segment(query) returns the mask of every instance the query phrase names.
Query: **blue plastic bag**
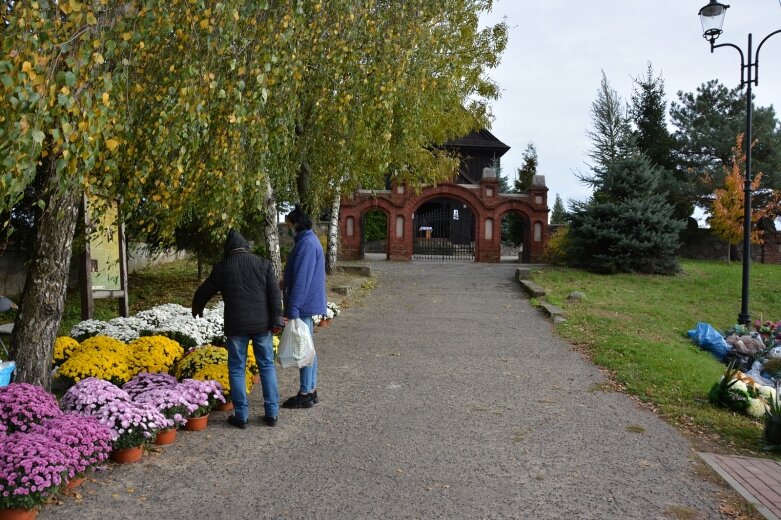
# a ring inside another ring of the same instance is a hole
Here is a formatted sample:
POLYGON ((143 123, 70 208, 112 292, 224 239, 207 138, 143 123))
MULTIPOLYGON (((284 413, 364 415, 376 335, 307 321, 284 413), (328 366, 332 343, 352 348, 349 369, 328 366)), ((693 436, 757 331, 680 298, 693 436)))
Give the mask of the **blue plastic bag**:
POLYGON ((722 362, 729 352, 731 348, 726 342, 723 336, 710 325, 706 323, 698 322, 696 328, 687 332, 688 336, 699 346, 712 354, 722 362))
POLYGON ((11 377, 14 371, 16 366, 14 361, 9 361, 5 362, 0 362, 0 387, 4 387, 9 385, 11 381, 11 377))

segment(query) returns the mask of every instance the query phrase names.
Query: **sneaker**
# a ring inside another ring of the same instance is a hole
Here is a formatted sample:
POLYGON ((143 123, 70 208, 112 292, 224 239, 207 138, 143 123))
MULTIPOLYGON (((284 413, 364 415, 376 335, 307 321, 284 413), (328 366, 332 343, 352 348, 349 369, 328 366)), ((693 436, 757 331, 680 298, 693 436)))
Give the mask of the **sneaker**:
POLYGON ((317 394, 317 390, 314 390, 311 395, 312 402, 316 405, 319 401, 318 395, 317 394))
POLYGON ((276 426, 278 418, 277 417, 263 416, 262 421, 268 426, 272 427, 276 426))
POLYGON ((287 408, 310 408, 314 406, 313 394, 303 394, 299 392, 297 395, 290 398, 285 401, 282 405, 282 407, 287 408))
POLYGON ((247 426, 247 420, 244 420, 240 419, 234 415, 232 415, 228 417, 227 421, 230 425, 240 429, 245 429, 247 426))

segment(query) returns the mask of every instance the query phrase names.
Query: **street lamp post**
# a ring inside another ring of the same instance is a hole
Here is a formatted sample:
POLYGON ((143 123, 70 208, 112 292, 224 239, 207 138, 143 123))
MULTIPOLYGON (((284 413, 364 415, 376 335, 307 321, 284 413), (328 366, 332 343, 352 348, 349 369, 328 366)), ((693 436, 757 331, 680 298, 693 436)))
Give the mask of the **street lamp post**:
POLYGON ((738 323, 747 324, 751 321, 748 308, 749 292, 751 217, 751 195, 752 173, 751 167, 752 153, 752 85, 758 85, 758 75, 759 53, 764 43, 772 36, 781 33, 779 29, 767 35, 760 43, 752 56, 752 34, 748 33, 748 42, 746 56, 740 47, 731 43, 715 44, 716 39, 721 35, 724 18, 729 5, 722 4, 715 0, 711 0, 708 4, 700 9, 699 13, 703 29, 703 37, 709 41, 712 53, 716 48, 731 47, 739 51, 741 62, 741 80, 740 87, 746 87, 746 121, 745 144, 746 166, 744 189, 743 261, 741 310, 738 316, 738 323))

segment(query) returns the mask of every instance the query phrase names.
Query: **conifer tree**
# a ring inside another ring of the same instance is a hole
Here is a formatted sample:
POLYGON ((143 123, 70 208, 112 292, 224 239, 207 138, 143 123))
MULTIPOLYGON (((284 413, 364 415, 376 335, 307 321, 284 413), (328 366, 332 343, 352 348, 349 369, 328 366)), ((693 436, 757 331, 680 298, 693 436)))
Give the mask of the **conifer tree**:
POLYGON ((557 225, 565 224, 567 215, 561 197, 556 193, 555 201, 552 210, 550 218, 550 224, 557 225))
POLYGON ((594 129, 589 132, 593 145, 590 155, 595 162, 590 176, 580 178, 595 189, 590 201, 574 203, 570 215, 570 242, 568 255, 572 264, 592 271, 606 273, 631 272, 670 274, 678 270, 675 254, 678 244, 678 235, 685 223, 673 218, 672 207, 657 190, 659 171, 638 148, 631 133, 620 99, 604 75, 597 98, 592 106, 594 129))
POLYGON ((537 175, 538 157, 536 149, 533 143, 529 142, 522 156, 523 163, 521 167, 517 169, 517 177, 514 184, 514 191, 517 193, 525 193, 531 186, 534 176, 537 175))

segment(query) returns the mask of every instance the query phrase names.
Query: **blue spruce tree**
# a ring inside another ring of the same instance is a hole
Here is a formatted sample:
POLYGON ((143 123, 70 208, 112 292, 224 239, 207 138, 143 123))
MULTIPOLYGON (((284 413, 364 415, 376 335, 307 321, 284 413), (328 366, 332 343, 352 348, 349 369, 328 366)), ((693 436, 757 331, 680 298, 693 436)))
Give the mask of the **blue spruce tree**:
POLYGON ((602 273, 634 272, 660 274, 671 274, 679 270, 675 254, 679 244, 678 237, 685 224, 673 217, 673 208, 658 189, 659 169, 640 151, 635 143, 620 99, 603 75, 602 83, 597 99, 592 106, 594 129, 589 135, 594 145, 590 155, 596 164, 591 166, 591 176, 580 176, 581 180, 593 187, 594 192, 590 200, 573 204, 569 216, 570 223, 568 257, 572 265, 602 273))

